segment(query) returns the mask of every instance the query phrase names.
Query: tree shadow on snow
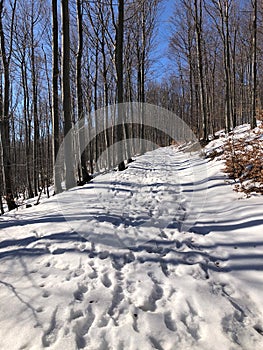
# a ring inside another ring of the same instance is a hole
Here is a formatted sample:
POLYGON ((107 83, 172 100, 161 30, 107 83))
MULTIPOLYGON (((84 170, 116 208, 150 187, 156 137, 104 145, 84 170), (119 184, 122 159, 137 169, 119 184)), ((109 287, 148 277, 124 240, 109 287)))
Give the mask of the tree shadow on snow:
POLYGON ((92 247, 92 235, 89 240, 76 233, 67 233, 56 233, 42 237, 37 237, 31 236, 24 239, 2 241, 0 244, 0 260, 6 258, 11 259, 25 257, 29 258, 49 255, 76 254, 92 259, 97 257, 103 260, 109 258, 114 266, 118 269, 135 260, 142 264, 149 263, 155 263, 160 266, 199 265, 205 271, 229 272, 230 271, 263 271, 263 254, 251 254, 251 248, 256 247, 263 246, 263 241, 253 242, 243 242, 237 245, 237 242, 217 243, 210 245, 196 245, 187 239, 181 241, 177 240, 161 239, 151 240, 147 242, 138 240, 136 245, 128 247, 123 246, 117 250, 111 235, 108 235, 108 239, 104 236, 101 242, 105 247, 109 246, 109 251, 104 248, 100 250, 89 248, 80 249, 73 243, 89 243, 92 247), (215 249, 219 247, 233 248, 233 253, 225 257, 217 255, 215 249), (33 243, 41 243, 41 246, 27 247, 33 243), (55 247, 52 251, 48 248, 46 248, 55 243, 55 247), (249 253, 244 252, 245 248, 249 249, 249 253), (242 248, 243 250, 241 254, 237 250, 242 248), (66 242, 69 246, 64 246, 66 242), (257 262, 262 260, 262 263, 257 262))

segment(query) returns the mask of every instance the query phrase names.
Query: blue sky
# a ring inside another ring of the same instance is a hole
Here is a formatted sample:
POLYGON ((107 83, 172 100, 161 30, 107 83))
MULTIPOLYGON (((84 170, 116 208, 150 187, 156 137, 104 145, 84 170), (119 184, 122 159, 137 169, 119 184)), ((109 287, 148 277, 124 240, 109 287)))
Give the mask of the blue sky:
POLYGON ((170 33, 169 17, 172 16, 175 6, 175 0, 164 0, 162 4, 162 9, 157 23, 158 27, 158 31, 157 35, 156 40, 157 47, 154 53, 154 58, 156 59, 156 63, 154 65, 154 73, 151 77, 155 80, 161 80, 168 73, 171 68, 171 62, 168 58, 168 48, 170 33))

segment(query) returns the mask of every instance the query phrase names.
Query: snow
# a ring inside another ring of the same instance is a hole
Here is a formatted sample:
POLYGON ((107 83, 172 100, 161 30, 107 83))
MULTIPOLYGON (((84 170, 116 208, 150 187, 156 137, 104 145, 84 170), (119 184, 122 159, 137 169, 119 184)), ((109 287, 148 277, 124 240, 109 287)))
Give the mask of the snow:
POLYGON ((263 271, 263 205, 261 196, 255 195, 248 199, 233 191, 233 186, 222 171, 224 161, 203 159, 198 153, 188 153, 172 147, 158 149, 139 157, 123 172, 112 172, 98 176, 89 184, 41 201, 40 205, 29 208, 20 208, 0 217, 0 349, 7 349, 115 349, 160 349, 171 350, 200 349, 204 350, 241 349, 263 349, 263 308, 262 303, 263 271))

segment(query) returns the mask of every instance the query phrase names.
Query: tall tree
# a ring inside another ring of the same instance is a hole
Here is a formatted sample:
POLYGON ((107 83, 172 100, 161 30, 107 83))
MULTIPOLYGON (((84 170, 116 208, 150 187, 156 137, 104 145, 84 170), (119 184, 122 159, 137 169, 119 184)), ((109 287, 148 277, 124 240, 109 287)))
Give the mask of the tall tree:
MULTIPOLYGON (((123 104, 124 100, 123 87, 123 51, 124 29, 124 0, 118 0, 118 19, 115 25, 116 33, 116 40, 115 63, 116 67, 117 89, 117 104, 118 102, 117 110, 118 126, 116 129, 117 134, 116 137, 117 141, 124 141, 125 135, 125 126, 123 125, 124 115, 124 108, 123 104)), ((125 169, 124 157, 125 149, 121 146, 118 150, 118 159, 119 163, 118 168, 121 171, 125 169)))
POLYGON ((36 47, 35 40, 35 26, 36 26, 40 16, 40 7, 35 11, 35 3, 33 2, 31 3, 30 24, 30 47, 31 51, 30 54, 31 68, 31 72, 32 94, 33 116, 34 129, 33 148, 33 169, 34 193, 36 197, 38 194, 39 183, 40 161, 39 149, 40 145, 39 125, 38 104, 38 94, 36 64, 36 55, 35 51, 36 47))
POLYGON ((10 90, 10 63, 12 52, 13 37, 14 23, 14 19, 16 7, 16 0, 14 2, 12 7, 12 11, 9 44, 9 50, 7 50, 6 43, 6 39, 3 26, 3 18, 5 9, 4 6, 4 0, 0 0, 0 44, 2 64, 4 72, 4 88, 3 101, 0 119, 1 135, 2 156, 3 160, 3 174, 5 193, 7 203, 9 211, 16 207, 14 200, 13 194, 12 179, 12 173, 10 155, 10 90))
POLYGON ((251 128, 255 128, 257 126, 256 117, 256 111, 257 89, 257 33, 258 11, 258 5, 257 0, 252 0, 253 12, 252 36, 252 57, 251 72, 252 90, 252 94, 251 92, 252 98, 252 109, 251 118, 250 125, 251 123, 251 128))
POLYGON ((71 133, 72 129, 72 116, 71 99, 70 76, 70 30, 69 7, 68 0, 61 0, 61 10, 62 32, 62 106, 63 110, 64 132, 64 148, 65 170, 65 180, 66 190, 75 186, 74 166, 73 147, 73 134, 71 133))
POLYGON ((194 0, 194 17, 195 25, 196 41, 197 59, 197 63, 199 78, 199 86, 200 110, 202 121, 203 139, 207 141, 208 139, 208 127, 207 108, 205 92, 205 83, 203 67, 203 51, 202 47, 203 41, 203 0, 194 0))
POLYGON ((233 72, 231 64, 231 47, 230 24, 230 13, 232 5, 232 0, 212 0, 212 3, 215 9, 215 15, 206 7, 210 15, 213 19, 222 40, 223 48, 224 73, 225 81, 224 86, 225 84, 225 128, 228 133, 233 127, 233 103, 234 105, 233 96, 233 88, 232 84, 233 76, 232 78, 233 72), (220 20, 220 25, 218 22, 218 16, 220 20))
POLYGON ((82 19, 83 15, 82 0, 76 0, 77 14, 78 39, 78 46, 76 62, 76 79, 77 105, 78 121, 80 126, 79 131, 79 136, 80 148, 81 152, 80 159, 81 175, 82 179, 78 179, 84 183, 90 180, 90 177, 88 173, 87 166, 86 154, 85 149, 85 136, 84 127, 85 123, 84 116, 83 97, 82 80, 82 67, 83 45, 83 21, 82 19))
POLYGON ((59 150, 59 95, 58 91, 59 71, 59 63, 58 40, 58 21, 57 0, 52 0, 52 124, 53 128, 52 143, 53 166, 54 188, 54 192, 59 194, 62 190, 61 185, 60 172, 61 170, 57 161, 57 157, 59 150))
POLYGON ((119 0, 118 3, 118 19, 116 29, 116 64, 117 86, 117 101, 119 104, 124 102, 123 95, 123 51, 124 29, 124 0, 119 0))

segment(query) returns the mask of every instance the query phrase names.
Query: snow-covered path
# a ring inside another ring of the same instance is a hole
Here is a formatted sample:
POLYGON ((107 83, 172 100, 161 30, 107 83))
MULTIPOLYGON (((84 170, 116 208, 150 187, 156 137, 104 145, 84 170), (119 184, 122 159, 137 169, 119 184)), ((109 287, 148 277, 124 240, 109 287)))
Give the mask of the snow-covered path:
POLYGON ((221 162, 209 162, 194 154, 179 152, 171 147, 156 150, 138 158, 124 173, 114 172, 99 176, 91 183, 81 188, 76 188, 57 196, 34 208, 22 209, 0 218, 0 349, 87 349, 91 350, 152 349, 177 350, 194 349, 220 350, 229 349, 263 349, 263 313, 262 298, 263 276, 263 206, 261 196, 242 200, 225 181, 225 177, 220 171, 221 162))

